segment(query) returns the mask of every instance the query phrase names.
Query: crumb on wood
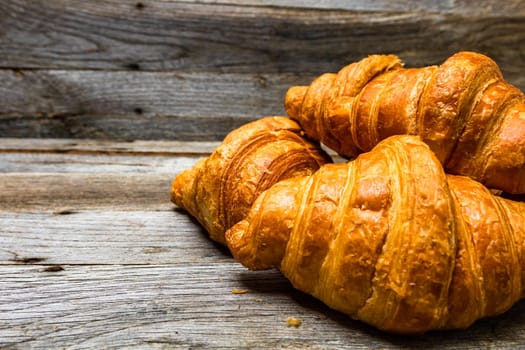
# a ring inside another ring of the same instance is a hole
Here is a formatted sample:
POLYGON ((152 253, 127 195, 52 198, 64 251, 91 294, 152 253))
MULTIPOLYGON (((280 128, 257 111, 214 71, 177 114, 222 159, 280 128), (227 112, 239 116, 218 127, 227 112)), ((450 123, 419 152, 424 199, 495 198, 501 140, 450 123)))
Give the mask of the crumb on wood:
POLYGON ((232 294, 244 294, 248 292, 248 290, 244 289, 239 289, 235 288, 231 290, 232 294))
POLYGON ((302 325, 302 321, 300 319, 293 317, 289 317, 287 320, 288 327, 292 327, 297 328, 301 326, 302 325))
POLYGON ((169 250, 168 248, 158 247, 152 247, 148 248, 143 249, 143 252, 146 254, 156 254, 169 252, 169 250))

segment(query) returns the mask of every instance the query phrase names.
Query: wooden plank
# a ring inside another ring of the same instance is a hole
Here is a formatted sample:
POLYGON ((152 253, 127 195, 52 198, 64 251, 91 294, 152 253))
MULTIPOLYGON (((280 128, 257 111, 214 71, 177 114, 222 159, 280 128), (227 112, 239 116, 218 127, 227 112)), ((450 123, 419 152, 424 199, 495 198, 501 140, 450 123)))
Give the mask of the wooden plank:
POLYGON ((175 172, 171 175, 163 173, 40 173, 8 173, 0 174, 0 211, 44 211, 48 213, 59 212, 74 212, 84 210, 171 210, 172 205, 169 199, 169 191, 175 172))
POLYGON ((196 161, 201 157, 197 156, 153 156, 121 155, 93 154, 61 153, 19 152, 21 153, 14 152, 2 153, 0 150, 0 173, 18 173, 22 172, 45 173, 125 173, 145 174, 148 173, 165 174, 170 177, 172 177, 183 169, 192 167, 196 161))
POLYGON ((394 1, 301 1, 251 0, 247 2, 235 0, 215 1, 88 1, 75 0, 31 1, 16 0, 0 3, 0 33, 0 66, 8 68, 166 70, 261 73, 277 72, 316 73, 335 70, 370 53, 397 53, 410 65, 426 65, 440 62, 455 51, 464 50, 480 51, 493 57, 499 62, 510 81, 524 87, 520 76, 524 66, 522 56, 525 28, 525 8, 520 0, 502 1, 418 1, 414 0, 394 1))
POLYGON ((231 257, 225 248, 220 247, 209 239, 206 232, 185 212, 177 209, 162 211, 119 211, 115 210, 99 211, 61 212, 43 212, 27 213, 0 211, 0 220, 2 224, 0 231, 0 265, 31 263, 54 265, 92 265, 113 264, 117 265, 172 264, 183 266, 187 264, 214 264, 230 261, 231 257))
POLYGON ((330 309, 316 300, 297 291, 275 270, 256 272, 248 271, 234 261, 226 249, 211 242, 196 222, 169 202, 167 194, 173 176, 163 164, 165 160, 177 170, 198 157, 200 152, 186 154, 177 150, 176 144, 184 149, 193 143, 147 142, 121 142, 78 140, 6 140, 0 143, 0 166, 10 164, 11 169, 22 171, 0 173, 0 347, 5 349, 62 348, 98 349, 103 348, 236 348, 383 349, 432 348, 476 349, 481 348, 515 349, 525 342, 525 302, 520 302, 502 316, 481 321, 465 331, 433 332, 421 337, 402 337, 385 334, 330 309), (297 328, 287 326, 287 317, 299 318, 303 324, 297 328), (174 145, 169 154, 162 153, 167 145, 174 145), (233 290, 247 291, 236 295, 233 290))
POLYGON ((33 153, 82 154, 128 155, 136 156, 140 155, 151 156, 202 156, 210 153, 219 145, 220 141, 171 141, 159 140, 151 141, 137 140, 125 142, 121 142, 110 140, 78 139, 22 138, 0 138, 0 153, 15 152, 23 152, 27 154, 33 153))
MULTIPOLYGON (((79 115, 97 115, 109 118, 121 115, 135 115, 146 121, 148 117, 161 116, 175 116, 188 119, 187 123, 198 117, 219 118, 224 122, 226 118, 252 118, 263 115, 283 112, 283 101, 286 90, 298 77, 292 74, 236 74, 161 72, 96 71, 36 70, 17 72, 7 70, 0 70, 0 78, 3 83, 0 88, 3 104, 0 114, 11 116, 46 115, 56 118, 79 115)), ((191 125, 202 134, 207 134, 210 125, 191 125)), ((177 129, 178 125, 168 124, 163 129, 177 129)))
MULTIPOLYGON (((291 85, 310 83, 314 76, 299 76, 291 74, 274 74, 258 75, 236 74, 142 72, 62 71, 28 71, 21 75, 0 69, 0 79, 3 83, 0 87, 0 137, 10 137, 93 138, 121 140, 143 139, 150 140, 167 139, 201 141, 220 141, 227 133, 243 124, 267 115, 284 115, 283 97, 291 85)), ((521 78, 525 84, 525 76, 521 78)))
POLYGON ((249 114, 249 117, 243 116, 232 117, 228 116, 221 116, 183 117, 175 115, 156 115, 148 117, 137 115, 118 115, 66 114, 54 115, 37 113, 36 115, 24 116, 0 115, 0 137, 59 138, 80 138, 111 139, 121 141, 140 139, 145 140, 168 139, 178 140, 211 141, 221 140, 229 131, 255 119, 254 114, 249 114))
MULTIPOLYGON (((495 0, 487 0, 475 2, 470 0, 450 1, 416 0, 397 0, 393 1, 385 0, 355 0, 351 1, 337 0, 303 0, 299 1, 289 0, 200 0, 198 3, 232 5, 258 6, 287 7, 305 9, 342 10, 358 11, 403 12, 409 10, 414 12, 433 13, 454 13, 485 14, 489 11, 499 15, 510 15, 523 14, 525 10, 520 1, 509 1, 503 2, 495 0)), ((195 3, 195 0, 179 0, 179 2, 186 2, 195 3)))
POLYGON ((262 116, 284 114, 283 98, 286 91, 297 79, 296 75, 284 74, 263 75, 155 72, 51 71, 25 71, 23 75, 0 69, 0 79, 3 83, 0 87, 0 137, 18 137, 99 138, 125 140, 134 139, 168 139, 206 141, 222 139, 228 132, 241 125, 262 116))
POLYGON ((159 348, 166 347, 189 348, 238 348, 387 349, 426 348, 474 349, 485 348, 514 349, 525 342, 525 321, 521 316, 525 310, 525 303, 519 303, 502 316, 481 321, 466 330, 454 332, 433 332, 421 337, 404 337, 385 334, 331 310, 312 298, 294 290, 276 271, 249 272, 232 261, 215 265, 91 266, 65 266, 59 271, 46 271, 44 266, 3 266, 0 270, 1 289, 0 300, 0 346, 17 349, 70 347, 87 349, 106 348, 159 348), (303 321, 299 328, 287 326, 287 317, 294 317, 303 321), (246 294, 233 294, 234 289, 246 290, 246 294))

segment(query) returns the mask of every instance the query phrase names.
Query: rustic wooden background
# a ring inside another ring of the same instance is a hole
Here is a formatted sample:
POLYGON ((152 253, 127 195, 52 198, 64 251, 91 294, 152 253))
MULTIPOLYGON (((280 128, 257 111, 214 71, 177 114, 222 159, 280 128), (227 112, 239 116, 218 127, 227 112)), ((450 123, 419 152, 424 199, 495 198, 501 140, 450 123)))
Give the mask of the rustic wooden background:
POLYGON ((0 102, 0 137, 23 137, 133 139, 218 140, 234 127, 260 116, 284 113, 282 102, 285 91, 291 85, 306 83, 323 72, 334 71, 371 53, 396 53, 410 66, 437 64, 458 50, 476 50, 496 59, 509 82, 525 89, 525 23, 525 6, 523 1, 435 1, 431 0, 327 1, 218 0, 198 1, 91 1, 75 0, 29 1, 11 0, 0 3, 0 102))
POLYGON ((396 53, 410 66, 437 64, 458 50, 474 50, 491 56, 500 66, 507 80, 525 90, 525 5, 523 1, 415 0, 342 1, 208 0, 151 1, 11 0, 0 3, 0 347, 8 349, 43 348, 305 348, 509 348, 525 347, 525 303, 519 303, 502 316, 478 322, 466 331, 434 332, 413 338, 388 335, 350 319, 293 289, 277 271, 252 273, 235 263, 227 251, 210 241, 197 223, 169 202, 168 189, 174 175, 211 151, 229 130, 261 116, 283 114, 283 96, 288 86, 306 83, 323 72, 335 70, 370 53, 396 53), (287 327, 288 316, 303 320, 300 328, 287 327), (246 294, 231 293, 238 288, 246 294))

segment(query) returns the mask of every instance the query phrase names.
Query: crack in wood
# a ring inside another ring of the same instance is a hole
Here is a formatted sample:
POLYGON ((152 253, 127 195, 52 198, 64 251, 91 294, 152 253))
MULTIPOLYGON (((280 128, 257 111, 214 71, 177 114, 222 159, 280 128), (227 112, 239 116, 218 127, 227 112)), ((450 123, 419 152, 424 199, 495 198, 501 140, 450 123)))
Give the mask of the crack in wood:
POLYGON ((15 258, 11 260, 17 264, 26 264, 30 265, 37 264, 41 263, 47 260, 46 258, 38 257, 19 257, 15 252, 15 258))
POLYGON ((43 272, 57 272, 64 271, 64 268, 62 266, 58 265, 52 265, 50 266, 45 268, 40 271, 43 272))
POLYGON ((78 212, 73 210, 67 209, 58 209, 60 210, 53 211, 53 215, 68 215, 78 213, 78 212))

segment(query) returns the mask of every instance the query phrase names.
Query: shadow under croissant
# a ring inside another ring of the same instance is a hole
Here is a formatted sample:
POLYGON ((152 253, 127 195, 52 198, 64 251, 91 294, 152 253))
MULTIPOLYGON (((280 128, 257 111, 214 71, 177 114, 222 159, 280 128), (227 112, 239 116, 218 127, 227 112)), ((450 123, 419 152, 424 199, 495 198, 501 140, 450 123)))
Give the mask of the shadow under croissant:
MULTIPOLYGON (((331 308, 327 308, 325 304, 319 300, 294 288, 290 282, 277 270, 248 271, 242 272, 238 274, 238 281, 242 288, 255 292, 261 295, 269 295, 268 299, 263 299, 270 304, 283 300, 292 300, 298 307, 298 312, 301 309, 307 310, 308 318, 318 319, 327 319, 347 329, 349 338, 353 337, 356 332, 366 333, 380 339, 384 333, 376 328, 359 321, 355 320, 340 312, 331 308)), ((291 315, 282 315, 285 317, 291 315)))
POLYGON ((433 153, 418 137, 396 136, 382 142, 372 151, 360 155, 354 162, 325 165, 312 176, 287 180, 276 184, 257 199, 247 217, 225 233, 228 244, 235 258, 250 269, 257 270, 278 267, 294 287, 318 298, 327 305, 388 332, 410 334, 419 334, 435 329, 464 329, 478 319, 503 313, 523 296, 523 272, 522 245, 524 202, 506 201, 494 196, 479 183, 465 177, 447 175, 433 153))
POLYGON ((190 220, 194 227, 198 229, 196 233, 202 241, 206 241, 213 246, 215 251, 223 258, 225 257, 233 259, 232 255, 228 248, 224 245, 217 242, 211 239, 207 231, 197 219, 193 216, 188 213, 185 209, 175 206, 174 205, 173 210, 175 213, 179 213, 184 215, 185 219, 190 220))
POLYGON ((309 318, 317 320, 325 319, 342 328, 345 333, 338 332, 338 338, 347 333, 349 344, 354 343, 356 338, 362 336, 367 338, 369 348, 380 348, 386 346, 398 346, 404 349, 442 349, 446 348, 463 349, 479 349, 491 347, 491 343, 501 340, 509 341, 515 337, 525 325, 525 320, 522 316, 525 312, 525 300, 518 302, 506 312, 500 315, 479 320, 467 329, 445 330, 432 330, 420 335, 412 336, 384 332, 363 322, 351 318, 343 313, 333 309, 327 308, 325 304, 313 297, 294 288, 289 281, 276 270, 264 270, 260 271, 248 271, 239 273, 237 279, 242 288, 272 297, 264 300, 271 304, 272 300, 291 299, 299 309, 306 309, 309 318), (375 343, 369 342, 373 338, 375 343))
MULTIPOLYGON (((411 336, 399 335, 383 332, 365 323, 351 318, 343 313, 326 307, 324 303, 313 297, 296 289, 292 285, 279 271, 273 270, 251 271, 247 270, 239 273, 236 278, 240 287, 260 294, 271 296, 264 301, 271 304, 283 299, 291 300, 301 309, 307 310, 308 318, 316 320, 325 319, 342 328, 343 334, 347 334, 350 342, 356 337, 366 336, 370 343, 370 336, 378 342, 374 344, 369 343, 370 347, 397 346, 404 348, 417 349, 424 348, 429 349, 456 348, 486 348, 492 342, 499 339, 509 341, 525 326, 525 318, 521 317, 525 312, 525 300, 518 302, 508 311, 500 315, 479 320, 467 329, 453 330, 433 330, 418 336, 411 336)), ((213 246, 215 252, 219 253, 224 258, 233 258, 227 247, 212 240, 199 222, 190 215, 185 215, 198 228, 200 238, 213 246)), ((174 212, 181 213, 187 213, 184 209, 173 207, 174 212)), ((342 336, 339 331, 338 336, 342 336)))

